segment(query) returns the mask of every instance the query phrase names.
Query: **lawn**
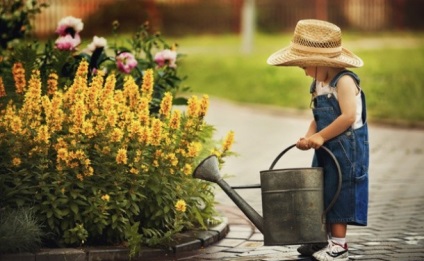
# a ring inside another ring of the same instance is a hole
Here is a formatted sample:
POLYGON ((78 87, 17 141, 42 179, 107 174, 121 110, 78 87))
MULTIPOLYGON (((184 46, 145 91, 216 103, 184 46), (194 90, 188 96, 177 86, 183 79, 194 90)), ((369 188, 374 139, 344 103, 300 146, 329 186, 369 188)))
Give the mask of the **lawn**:
MULTIPOLYGON (((273 52, 285 46, 289 43, 291 35, 287 34, 279 35, 255 35, 253 51, 247 54, 242 52, 240 37, 235 35, 186 37, 172 40, 179 44, 178 52, 184 55, 179 65, 181 74, 189 76, 184 83, 190 86, 192 91, 196 93, 204 93, 212 96, 244 103, 264 104, 290 108, 305 109, 309 108, 309 86, 311 79, 305 76, 303 71, 298 68, 270 66, 266 64, 267 57, 273 52)), ((424 33, 406 33, 397 33, 366 34, 352 33, 344 35, 344 41, 343 45, 353 51, 364 60, 365 66, 354 70, 360 77, 362 81, 362 87, 366 94, 370 119, 376 121, 385 121, 409 125, 416 125, 424 122, 424 76, 424 33)))

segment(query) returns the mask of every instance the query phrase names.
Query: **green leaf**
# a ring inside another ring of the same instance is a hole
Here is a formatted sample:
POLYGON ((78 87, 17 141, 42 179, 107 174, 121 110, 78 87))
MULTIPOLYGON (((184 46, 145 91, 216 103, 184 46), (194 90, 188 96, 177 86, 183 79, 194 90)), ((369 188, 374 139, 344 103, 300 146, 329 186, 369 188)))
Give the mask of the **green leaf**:
POLYGON ((166 205, 163 210, 166 215, 169 211, 170 209, 170 207, 168 205, 166 205))
POLYGON ((51 218, 53 215, 53 211, 52 210, 48 210, 46 213, 47 218, 51 218))
POLYGON ((78 214, 78 205, 74 203, 71 203, 69 206, 72 211, 74 214, 78 214))
POLYGON ((114 224, 116 222, 117 218, 118 218, 116 214, 112 215, 112 224, 114 224))

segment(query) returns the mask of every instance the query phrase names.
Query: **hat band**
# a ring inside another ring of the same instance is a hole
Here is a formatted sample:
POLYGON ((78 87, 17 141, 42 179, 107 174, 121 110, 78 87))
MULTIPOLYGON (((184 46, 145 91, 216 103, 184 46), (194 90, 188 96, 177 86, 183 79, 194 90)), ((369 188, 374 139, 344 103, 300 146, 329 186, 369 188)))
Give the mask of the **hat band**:
POLYGON ((305 52, 321 54, 335 54, 337 55, 341 53, 342 51, 342 47, 340 46, 331 48, 313 47, 301 45, 293 42, 291 44, 291 48, 294 49, 305 52))

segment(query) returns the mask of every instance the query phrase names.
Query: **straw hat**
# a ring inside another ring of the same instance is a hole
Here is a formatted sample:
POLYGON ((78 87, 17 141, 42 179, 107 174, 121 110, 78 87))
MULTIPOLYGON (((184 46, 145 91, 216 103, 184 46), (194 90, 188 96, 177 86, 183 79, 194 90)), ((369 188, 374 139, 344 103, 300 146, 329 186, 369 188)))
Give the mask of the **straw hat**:
POLYGON ((342 47, 341 31, 339 27, 331 23, 325 21, 310 19, 306 20, 300 20, 297 24, 295 29, 293 38, 290 45, 274 53, 268 58, 267 63, 271 65, 280 66, 298 66, 302 67, 309 66, 346 67, 359 67, 363 66, 363 61, 357 56, 348 50, 342 47))

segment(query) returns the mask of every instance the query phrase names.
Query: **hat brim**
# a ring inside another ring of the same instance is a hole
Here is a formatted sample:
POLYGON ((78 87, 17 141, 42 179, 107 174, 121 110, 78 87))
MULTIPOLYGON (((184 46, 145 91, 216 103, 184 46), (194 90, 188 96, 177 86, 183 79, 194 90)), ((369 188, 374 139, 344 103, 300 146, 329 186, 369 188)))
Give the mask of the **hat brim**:
POLYGON ((298 55, 292 52, 291 47, 289 46, 278 51, 274 53, 267 59, 267 63, 271 65, 278 66, 297 66, 301 67, 312 66, 322 66, 343 68, 346 67, 354 68, 363 67, 363 60, 345 48, 343 48, 339 56, 333 57, 328 57, 320 55, 312 55, 304 56, 298 55))

